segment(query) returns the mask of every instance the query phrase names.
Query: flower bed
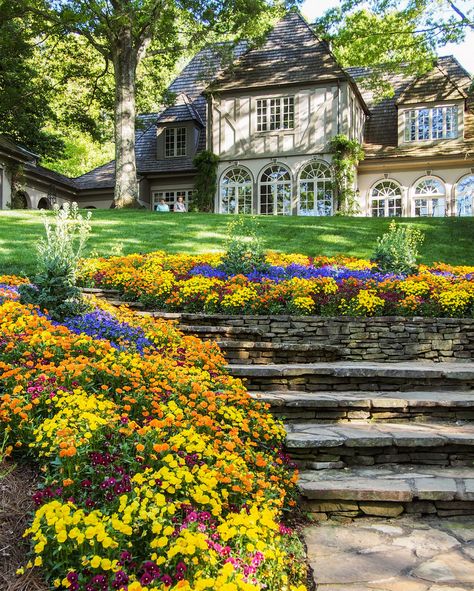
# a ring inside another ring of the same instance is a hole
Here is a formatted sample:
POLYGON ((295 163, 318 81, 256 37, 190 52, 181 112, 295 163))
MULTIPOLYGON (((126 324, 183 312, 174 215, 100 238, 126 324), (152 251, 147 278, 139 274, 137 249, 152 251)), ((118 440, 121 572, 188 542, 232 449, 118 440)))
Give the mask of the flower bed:
POLYGON ((267 268, 263 271, 242 275, 228 276, 220 265, 221 255, 215 254, 198 256, 182 255, 167 255, 161 251, 145 255, 90 259, 82 262, 81 279, 84 286, 118 289, 127 299, 140 301, 150 308, 172 311, 236 314, 291 314, 337 316, 383 316, 471 317, 474 313, 474 267, 456 267, 439 263, 431 267, 420 266, 417 273, 406 277, 379 273, 370 261, 344 257, 320 257, 313 259, 300 255, 279 255, 271 252, 267 257, 267 268))
POLYGON ((32 541, 32 558, 26 568, 41 567, 50 587, 74 591, 239 590, 305 591, 306 572, 299 540, 283 522, 284 511, 294 504, 295 470, 281 450, 284 431, 261 404, 251 399, 240 382, 223 372, 224 360, 217 346, 184 336, 169 323, 136 317, 126 309, 115 310, 104 305, 84 317, 68 319, 61 325, 14 299, 14 287, 0 298, 0 417, 7 453, 37 462, 45 479, 34 497, 36 509, 27 535, 32 541))

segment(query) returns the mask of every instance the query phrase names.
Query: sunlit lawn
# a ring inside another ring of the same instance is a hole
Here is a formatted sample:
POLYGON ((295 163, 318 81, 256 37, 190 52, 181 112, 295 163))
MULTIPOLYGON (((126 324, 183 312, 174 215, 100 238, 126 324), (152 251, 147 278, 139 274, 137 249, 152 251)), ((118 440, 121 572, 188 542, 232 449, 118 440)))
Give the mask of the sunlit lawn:
MULTIPOLYGON (((88 248, 89 253, 108 255, 114 252, 132 253, 159 250, 193 253, 222 250, 226 235, 226 224, 233 217, 213 214, 161 214, 144 211, 125 211, 95 210, 93 214, 93 232, 88 248)), ((298 252, 310 255, 334 255, 340 253, 361 257, 370 257, 377 239, 388 227, 390 219, 332 217, 328 218, 286 217, 263 217, 259 218, 265 248, 285 252, 298 252)), ((429 263, 440 261, 456 264, 474 264, 474 218, 419 218, 402 220, 402 223, 414 224, 426 234, 425 241, 421 248, 422 262, 429 263)), ((0 213, 0 274, 11 273, 34 274, 35 242, 44 232, 39 212, 5 211, 0 213)))

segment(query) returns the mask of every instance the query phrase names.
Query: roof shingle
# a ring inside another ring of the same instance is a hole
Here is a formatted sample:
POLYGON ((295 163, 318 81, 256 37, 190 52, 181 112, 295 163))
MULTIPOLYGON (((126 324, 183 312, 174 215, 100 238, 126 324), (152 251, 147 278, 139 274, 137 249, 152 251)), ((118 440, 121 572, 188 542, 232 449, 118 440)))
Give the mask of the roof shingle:
POLYGON ((298 12, 289 12, 274 28, 269 34, 263 46, 251 49, 236 61, 234 65, 223 72, 210 86, 210 90, 223 91, 273 86, 284 86, 289 84, 319 82, 330 79, 347 79, 344 71, 337 63, 325 42, 317 38, 314 32, 298 12))

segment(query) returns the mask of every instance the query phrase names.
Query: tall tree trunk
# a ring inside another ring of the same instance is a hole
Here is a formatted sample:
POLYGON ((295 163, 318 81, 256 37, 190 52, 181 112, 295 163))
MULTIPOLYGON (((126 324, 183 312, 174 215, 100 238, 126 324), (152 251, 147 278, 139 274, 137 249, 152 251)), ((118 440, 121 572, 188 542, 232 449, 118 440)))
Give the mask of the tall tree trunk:
POLYGON ((136 111, 135 100, 137 56, 133 45, 131 31, 125 29, 115 44, 113 57, 115 80, 115 163, 116 177, 114 199, 115 207, 119 208, 128 207, 134 207, 138 205, 138 186, 135 153, 135 121, 136 111))

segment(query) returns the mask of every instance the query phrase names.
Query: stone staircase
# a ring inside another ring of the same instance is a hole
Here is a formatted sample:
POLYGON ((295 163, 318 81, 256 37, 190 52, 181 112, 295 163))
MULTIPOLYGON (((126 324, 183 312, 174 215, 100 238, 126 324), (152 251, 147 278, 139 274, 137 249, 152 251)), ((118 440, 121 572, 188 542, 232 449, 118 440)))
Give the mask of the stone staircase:
POLYGON ((408 361, 383 362, 370 360, 354 361, 354 351, 337 345, 337 339, 314 337, 295 321, 293 331, 286 341, 283 328, 269 331, 261 324, 234 317, 232 323, 216 322, 202 315, 153 313, 176 322, 184 333, 216 341, 226 356, 230 373, 244 381, 253 397, 268 403, 272 412, 284 421, 287 432, 286 449, 300 469, 301 506, 316 520, 347 522, 362 516, 395 517, 403 513, 436 517, 474 515, 474 362, 470 358, 433 363, 426 359, 417 359, 418 351, 405 348, 404 355, 411 355, 408 361))
POLYGON ((253 397, 269 404, 272 412, 283 420, 287 430, 286 449, 300 469, 301 506, 317 521, 330 519, 345 522, 360 516, 395 517, 402 514, 449 516, 474 514, 474 362, 433 363, 416 360, 392 363, 344 361, 344 350, 331 343, 312 342, 303 338, 297 342, 284 342, 279 334, 276 340, 261 329, 243 324, 239 326, 179 325, 184 332, 217 341, 226 355, 230 373, 244 381, 253 397))

